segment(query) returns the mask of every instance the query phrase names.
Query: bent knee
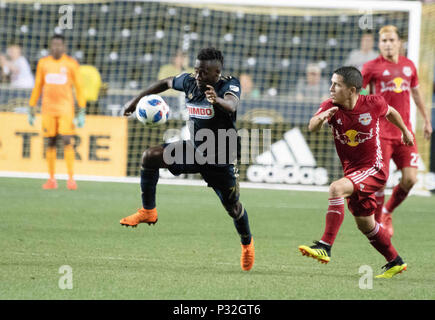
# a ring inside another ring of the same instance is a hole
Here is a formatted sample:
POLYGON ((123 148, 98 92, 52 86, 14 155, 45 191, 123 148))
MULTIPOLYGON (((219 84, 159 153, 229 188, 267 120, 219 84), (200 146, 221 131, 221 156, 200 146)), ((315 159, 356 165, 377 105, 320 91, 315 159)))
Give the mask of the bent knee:
POLYGON ((418 180, 417 177, 411 176, 413 177, 405 177, 401 179, 401 186, 407 190, 409 190, 416 184, 418 180))
POLYGON ((373 230, 376 226, 376 224, 373 219, 369 216, 365 217, 360 217, 355 219, 356 221, 357 228, 364 234, 366 234, 373 230))
POLYGON ((160 166, 161 161, 163 152, 163 148, 157 147, 153 147, 155 148, 150 148, 144 151, 143 155, 142 156, 142 166, 145 168, 153 168, 151 169, 159 168, 160 166))
POLYGON ((225 205, 225 208, 228 214, 234 219, 238 220, 243 214, 243 208, 242 204, 238 201, 237 202, 229 205, 225 205))
POLYGON ((329 187, 329 195, 332 197, 342 197, 344 192, 344 189, 340 182, 336 181, 334 181, 329 187))

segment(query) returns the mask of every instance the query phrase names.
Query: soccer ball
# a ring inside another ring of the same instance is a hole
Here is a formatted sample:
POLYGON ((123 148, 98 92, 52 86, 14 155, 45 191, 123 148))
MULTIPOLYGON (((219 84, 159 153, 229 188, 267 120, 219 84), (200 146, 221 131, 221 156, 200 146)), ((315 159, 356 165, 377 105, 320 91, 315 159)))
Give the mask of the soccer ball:
POLYGON ((169 116, 169 107, 163 99, 158 95, 149 95, 141 98, 137 104, 136 109, 136 116, 139 121, 146 125, 159 125, 164 124, 167 120, 169 116))

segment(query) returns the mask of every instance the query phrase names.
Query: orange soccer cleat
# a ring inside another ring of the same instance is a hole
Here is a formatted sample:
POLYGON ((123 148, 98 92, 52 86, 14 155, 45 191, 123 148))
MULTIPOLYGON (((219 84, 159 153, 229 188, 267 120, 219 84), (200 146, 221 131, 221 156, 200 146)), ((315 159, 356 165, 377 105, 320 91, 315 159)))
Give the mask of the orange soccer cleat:
POLYGON ((247 271, 248 271, 253 267, 255 259, 255 250, 253 237, 251 237, 251 241, 250 244, 246 245, 241 244, 242 251, 241 253, 241 257, 240 261, 242 270, 247 271))
POLYGON ((124 218, 120 220, 120 224, 123 225, 128 226, 135 227, 140 223, 148 223, 149 225, 153 225, 157 222, 158 218, 157 212, 156 208, 152 209, 145 209, 143 208, 138 210, 136 213, 124 218))
POLYGON ((70 190, 77 190, 77 183, 74 181, 76 180, 70 179, 67 182, 67 188, 70 190))
POLYGON ((58 185, 56 179, 52 178, 50 178, 50 180, 49 178, 45 184, 44 183, 42 187, 44 190, 57 189, 58 187, 58 185))

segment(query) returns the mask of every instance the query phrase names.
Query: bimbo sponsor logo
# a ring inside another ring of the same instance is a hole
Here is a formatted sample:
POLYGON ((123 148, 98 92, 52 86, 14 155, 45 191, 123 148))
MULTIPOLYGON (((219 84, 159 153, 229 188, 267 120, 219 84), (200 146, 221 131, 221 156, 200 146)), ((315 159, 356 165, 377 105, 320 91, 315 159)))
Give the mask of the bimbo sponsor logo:
POLYGON ((54 73, 50 73, 45 76, 45 83, 49 84, 62 85, 66 84, 68 79, 67 80, 67 75, 64 73, 60 73, 58 74, 54 73))
POLYGON ((186 108, 187 107, 190 117, 194 118, 203 119, 210 119, 214 117, 214 108, 211 106, 202 106, 187 104, 186 108))

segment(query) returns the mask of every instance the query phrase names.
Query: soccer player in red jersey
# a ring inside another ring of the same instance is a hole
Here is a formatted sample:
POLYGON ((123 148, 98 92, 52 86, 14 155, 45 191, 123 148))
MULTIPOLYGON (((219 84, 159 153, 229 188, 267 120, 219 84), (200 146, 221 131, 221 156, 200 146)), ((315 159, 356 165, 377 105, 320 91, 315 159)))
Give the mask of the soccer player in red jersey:
POLYGON ((371 245, 384 256, 388 263, 384 267, 386 272, 376 277, 381 278, 389 278, 405 270, 407 266, 392 245, 389 233, 375 221, 374 214, 376 203, 374 193, 383 187, 388 177, 385 166, 383 162, 380 141, 380 119, 385 118, 399 128, 403 135, 403 142, 409 146, 413 145, 413 135, 406 127, 399 113, 387 104, 383 97, 374 95, 364 96, 359 94, 363 81, 360 71, 353 67, 341 67, 334 71, 331 81, 330 93, 331 98, 323 102, 315 115, 311 118, 308 128, 310 132, 318 131, 326 121, 330 124, 335 142, 337 152, 343 167, 344 177, 331 183, 329 190, 329 205, 326 216, 326 224, 325 231, 320 241, 316 241, 314 246, 299 246, 299 250, 305 255, 312 257, 324 263, 329 263, 331 254, 331 249, 344 217, 344 201, 346 197, 348 206, 354 217, 358 228, 369 240, 371 245))
MULTIPOLYGON (((416 68, 411 60, 399 55, 401 43, 397 28, 389 25, 381 28, 379 32, 379 48, 381 53, 379 57, 366 63, 362 68, 363 82, 363 87, 370 85, 370 93, 382 96, 390 106, 394 107, 400 114, 408 129, 412 132, 410 117, 410 96, 411 94, 424 120, 424 138, 430 139, 432 128, 418 85, 418 78, 416 68)), ((401 140, 401 132, 384 118, 380 122, 381 129, 381 143, 385 165, 388 173, 391 158, 403 175, 398 185, 394 187, 391 198, 384 207, 384 188, 376 193, 376 199, 378 206, 374 218, 379 222, 393 235, 392 217, 391 213, 402 203, 417 180, 418 160, 418 154, 417 145, 409 146, 404 145, 401 140)))

